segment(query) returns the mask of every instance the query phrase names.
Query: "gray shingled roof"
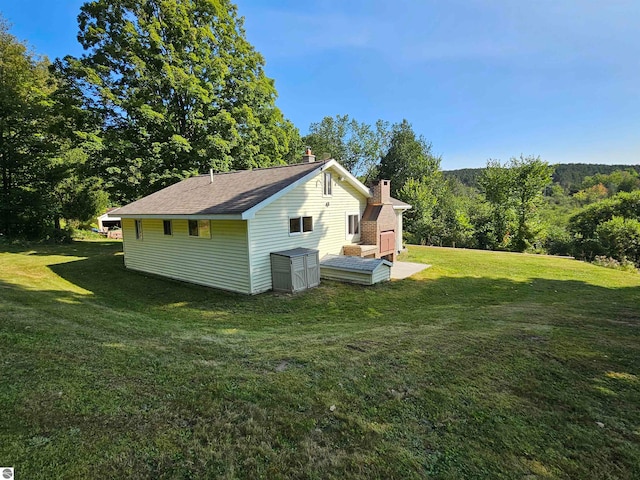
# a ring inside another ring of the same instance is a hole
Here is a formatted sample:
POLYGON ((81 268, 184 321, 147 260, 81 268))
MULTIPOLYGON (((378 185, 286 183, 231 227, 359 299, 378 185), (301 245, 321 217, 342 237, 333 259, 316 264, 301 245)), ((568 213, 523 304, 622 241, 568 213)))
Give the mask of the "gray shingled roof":
POLYGON ((408 208, 406 209, 411 208, 411 205, 401 201, 393 197, 390 197, 392 205, 395 207, 408 208))
POLYGON ((121 215, 195 215, 240 214, 260 203, 296 181, 322 166, 324 162, 316 162, 292 165, 215 174, 211 183, 209 174, 189 178, 122 207, 111 213, 121 215))
POLYGON ((320 260, 320 267, 324 267, 356 272, 367 273, 373 272, 381 265, 386 265, 391 266, 391 263, 383 259, 370 259, 352 256, 336 255, 327 254, 320 260))

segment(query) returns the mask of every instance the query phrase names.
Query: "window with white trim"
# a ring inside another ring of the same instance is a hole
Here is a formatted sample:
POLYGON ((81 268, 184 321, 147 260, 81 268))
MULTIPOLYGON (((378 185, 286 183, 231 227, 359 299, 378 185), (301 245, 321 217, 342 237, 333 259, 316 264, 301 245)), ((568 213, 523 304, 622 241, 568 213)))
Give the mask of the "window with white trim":
POLYGON ((332 174, 329 172, 325 172, 324 175, 324 184, 323 195, 326 196, 331 196, 332 194, 332 174))
POLYGON ((360 219, 358 214, 351 214, 353 215, 348 215, 347 220, 347 229, 349 235, 359 235, 359 227, 360 219))
POLYGON ((136 239, 141 240, 142 240, 143 236, 142 224, 142 220, 135 220, 135 231, 136 239))
POLYGON ((188 220, 188 226, 189 236, 207 238, 211 238, 210 224, 210 220, 188 220))
POLYGON ((289 217, 289 233, 293 235, 313 231, 313 220, 311 216, 305 216, 301 217, 289 217))

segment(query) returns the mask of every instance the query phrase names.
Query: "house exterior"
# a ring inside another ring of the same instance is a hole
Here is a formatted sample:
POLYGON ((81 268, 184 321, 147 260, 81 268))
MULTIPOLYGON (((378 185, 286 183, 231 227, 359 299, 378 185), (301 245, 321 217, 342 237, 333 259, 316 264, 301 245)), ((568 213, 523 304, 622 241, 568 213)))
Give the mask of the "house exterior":
MULTIPOLYGON (((192 177, 111 212, 122 218, 124 259, 127 268, 221 289, 248 294, 256 294, 272 289, 270 253, 295 248, 318 249, 320 258, 327 254, 342 254, 352 246, 361 243, 361 219, 375 197, 370 190, 334 160, 316 162, 309 150, 300 164, 192 177)), ((401 242, 401 215, 410 205, 388 201, 388 206, 396 217, 393 226, 393 252, 369 251, 352 254, 393 259, 401 242)))
POLYGON ((112 228, 121 228, 121 218, 117 216, 112 215, 113 211, 117 209, 114 208, 110 208, 103 214, 97 217, 98 228, 100 232, 105 232, 112 228))

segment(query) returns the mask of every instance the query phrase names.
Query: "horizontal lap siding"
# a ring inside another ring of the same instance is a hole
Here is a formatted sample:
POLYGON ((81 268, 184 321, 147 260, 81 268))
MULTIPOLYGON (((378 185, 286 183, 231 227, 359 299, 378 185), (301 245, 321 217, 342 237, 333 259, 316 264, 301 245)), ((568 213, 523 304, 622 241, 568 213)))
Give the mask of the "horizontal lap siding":
POLYGON ((125 266, 129 268, 202 285, 245 293, 250 293, 250 287, 246 221, 211 221, 211 238, 189 237, 188 232, 188 220, 173 220, 173 236, 164 235, 163 221, 155 219, 143 219, 143 239, 138 241, 135 237, 134 219, 123 219, 125 266))
POLYGON ((372 278, 371 273, 363 272, 362 273, 342 270, 325 268, 321 268, 321 278, 365 285, 372 285, 372 278))
POLYGON ((374 271, 373 276, 373 283, 378 283, 384 281, 388 281, 390 278, 390 267, 384 265, 379 267, 374 271))
POLYGON ((317 249, 321 258, 326 254, 342 254, 342 246, 350 242, 346 238, 346 213, 363 212, 366 205, 366 198, 345 181, 340 181, 338 172, 332 171, 333 180, 332 197, 323 197, 323 172, 285 195, 258 212, 253 220, 249 220, 252 287, 253 294, 271 289, 270 253, 291 248, 302 247, 317 249), (289 235, 289 218, 297 216, 313 216, 313 231, 293 236, 289 235))

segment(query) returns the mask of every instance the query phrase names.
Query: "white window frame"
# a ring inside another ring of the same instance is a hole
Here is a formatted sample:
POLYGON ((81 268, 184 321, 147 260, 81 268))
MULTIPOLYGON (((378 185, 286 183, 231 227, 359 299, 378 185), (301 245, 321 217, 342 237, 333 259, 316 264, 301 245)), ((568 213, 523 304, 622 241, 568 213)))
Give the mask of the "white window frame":
POLYGON ((164 236, 173 236, 173 224, 172 220, 163 220, 163 230, 164 236), (166 222, 168 222, 169 226, 170 233, 166 233, 166 229, 165 228, 166 222))
POLYGON ((345 212, 345 239, 354 242, 360 241, 361 223, 361 216, 359 212, 345 212), (349 228, 350 230, 350 222, 349 220, 351 216, 356 216, 358 221, 358 233, 354 234, 350 233, 349 228))
POLYGON ((188 232, 188 236, 192 238, 200 238, 211 239, 211 221, 209 220, 193 219, 189 219, 187 227, 188 232), (191 224, 189 223, 193 221, 197 222, 198 231, 196 236, 191 233, 191 224))
POLYGON ((332 173, 330 172, 324 172, 323 177, 323 197, 332 197, 333 180, 332 173))
POLYGON ((301 215, 297 216, 292 216, 288 218, 288 222, 289 236, 294 236, 298 235, 311 233, 314 231, 314 227, 313 216, 309 215, 301 215), (291 232, 291 220, 295 220, 293 219, 298 219, 300 223, 300 230, 291 232), (304 221, 305 217, 311 219, 311 230, 304 231, 304 221))
POLYGON ((134 224, 135 234, 136 240, 142 240, 143 238, 143 229, 142 220, 140 219, 136 219, 134 220, 134 224))

